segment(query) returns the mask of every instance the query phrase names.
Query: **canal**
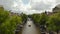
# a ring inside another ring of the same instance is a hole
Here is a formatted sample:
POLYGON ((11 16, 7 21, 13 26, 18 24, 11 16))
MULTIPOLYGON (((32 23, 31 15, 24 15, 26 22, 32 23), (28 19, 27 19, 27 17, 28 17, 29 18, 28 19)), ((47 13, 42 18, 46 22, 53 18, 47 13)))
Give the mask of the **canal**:
POLYGON ((36 27, 32 20, 29 18, 28 18, 27 22, 24 26, 22 30, 22 33, 20 34, 40 34, 40 31, 38 27, 36 27))

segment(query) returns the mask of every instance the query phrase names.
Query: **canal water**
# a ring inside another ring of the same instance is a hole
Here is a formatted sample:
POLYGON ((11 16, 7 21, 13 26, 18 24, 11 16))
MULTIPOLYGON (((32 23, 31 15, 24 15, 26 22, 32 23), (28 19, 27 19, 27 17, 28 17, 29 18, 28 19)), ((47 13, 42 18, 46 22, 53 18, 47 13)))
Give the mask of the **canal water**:
POLYGON ((38 27, 36 27, 32 20, 28 18, 27 22, 24 26, 22 30, 22 34, 40 34, 40 31, 38 27))

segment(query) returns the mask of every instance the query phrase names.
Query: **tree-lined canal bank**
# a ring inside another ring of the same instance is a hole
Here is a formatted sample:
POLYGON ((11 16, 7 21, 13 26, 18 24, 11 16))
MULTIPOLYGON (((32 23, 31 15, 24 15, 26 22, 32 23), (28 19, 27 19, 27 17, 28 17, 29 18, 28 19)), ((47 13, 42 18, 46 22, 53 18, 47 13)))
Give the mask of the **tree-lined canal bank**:
POLYGON ((33 20, 32 22, 29 18, 27 21, 27 22, 22 29, 22 33, 20 34, 40 34, 40 29, 39 31, 38 27, 36 27, 34 23, 33 24, 33 20))

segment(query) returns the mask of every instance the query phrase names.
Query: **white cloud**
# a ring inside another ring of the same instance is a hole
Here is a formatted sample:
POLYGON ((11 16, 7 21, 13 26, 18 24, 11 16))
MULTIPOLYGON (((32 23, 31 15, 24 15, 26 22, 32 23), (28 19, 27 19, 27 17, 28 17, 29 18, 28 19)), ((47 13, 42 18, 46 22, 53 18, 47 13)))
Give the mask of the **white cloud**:
POLYGON ((41 2, 41 0, 32 0, 29 2, 41 2))
POLYGON ((39 2, 32 2, 31 4, 33 11, 34 9, 37 10, 47 10, 52 8, 50 7, 54 5, 56 1, 48 0, 42 0, 39 2))
POLYGON ((46 4, 55 4, 56 2, 56 0, 44 0, 42 1, 46 4))
MULTIPOLYGON (((5 9, 12 10, 14 12, 18 12, 18 13, 22 12, 27 14, 40 13, 45 11, 46 10, 52 10, 52 9, 55 5, 60 3, 60 0, 30 0, 28 1, 30 2, 25 5, 22 0, 0 0, 0 5, 3 5, 5 9)), ((26 1, 27 0, 25 0, 25 1, 26 1)))

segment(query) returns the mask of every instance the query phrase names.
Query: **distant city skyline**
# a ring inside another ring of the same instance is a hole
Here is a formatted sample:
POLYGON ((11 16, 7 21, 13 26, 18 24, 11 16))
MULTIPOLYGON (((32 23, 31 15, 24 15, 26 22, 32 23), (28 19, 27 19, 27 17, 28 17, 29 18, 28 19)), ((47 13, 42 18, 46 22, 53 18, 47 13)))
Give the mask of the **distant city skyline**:
POLYGON ((0 5, 3 5, 4 8, 8 10, 12 10, 12 12, 21 13, 22 12, 26 14, 27 14, 40 13, 46 11, 44 10, 48 10, 51 11, 53 7, 54 8, 57 4, 60 4, 60 0, 0 0, 0 5))

